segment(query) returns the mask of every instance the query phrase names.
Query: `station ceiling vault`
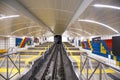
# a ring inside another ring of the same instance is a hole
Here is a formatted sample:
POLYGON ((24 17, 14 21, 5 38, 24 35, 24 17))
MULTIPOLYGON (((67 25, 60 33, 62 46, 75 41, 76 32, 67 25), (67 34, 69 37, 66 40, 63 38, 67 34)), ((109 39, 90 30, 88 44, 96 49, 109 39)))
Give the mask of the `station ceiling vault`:
POLYGON ((44 35, 48 36, 55 35, 60 35, 64 33, 65 32, 68 34, 66 35, 76 36, 80 37, 83 36, 102 35, 106 35, 117 34, 120 32, 120 0, 0 0, 0 35, 6 35, 25 36, 40 36, 44 35))

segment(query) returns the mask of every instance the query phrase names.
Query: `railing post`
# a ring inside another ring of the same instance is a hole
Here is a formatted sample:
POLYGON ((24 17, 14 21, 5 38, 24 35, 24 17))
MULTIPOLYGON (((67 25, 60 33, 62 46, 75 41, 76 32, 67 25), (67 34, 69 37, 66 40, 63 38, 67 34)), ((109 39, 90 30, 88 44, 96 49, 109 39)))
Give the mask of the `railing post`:
POLYGON ((9 65, 8 54, 6 57, 6 62, 7 60, 6 65, 6 80, 9 80, 9 65))
POLYGON ((102 80, 102 64, 100 63, 99 69, 100 71, 99 76, 99 80, 102 80))
POLYGON ((81 73, 82 67, 82 55, 80 53, 80 74, 79 79, 81 80, 82 78, 82 71, 81 73))
POLYGON ((20 68, 21 70, 20 64, 20 60, 21 56, 20 58, 20 53, 18 53, 19 57, 19 75, 20 73, 20 68))
POLYGON ((89 59, 87 55, 87 78, 86 76, 87 80, 88 80, 89 72, 89 59))

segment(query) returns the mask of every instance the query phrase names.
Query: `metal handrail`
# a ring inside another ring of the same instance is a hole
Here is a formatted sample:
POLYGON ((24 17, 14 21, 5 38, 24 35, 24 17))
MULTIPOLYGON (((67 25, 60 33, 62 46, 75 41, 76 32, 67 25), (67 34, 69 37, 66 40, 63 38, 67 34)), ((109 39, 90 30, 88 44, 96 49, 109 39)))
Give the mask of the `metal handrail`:
POLYGON ((90 80, 92 76, 93 76, 94 79, 94 73, 95 73, 95 71, 99 68, 100 72, 99 75, 100 77, 99 77, 99 80, 102 80, 102 69, 104 73, 104 76, 105 76, 106 80, 108 80, 108 78, 104 68, 105 69, 104 66, 106 66, 114 70, 120 72, 120 69, 115 67, 100 60, 96 59, 95 58, 88 55, 86 52, 84 52, 80 54, 80 65, 82 66, 80 67, 80 75, 82 79, 82 77, 84 77, 84 79, 83 80, 90 80), (95 60, 98 64, 97 64, 97 67, 93 70, 93 68, 91 67, 91 65, 89 65, 90 64, 90 60, 88 59, 95 60), (83 75, 82 72, 84 68, 87 70, 86 76, 83 75), (88 76, 90 74, 88 73, 88 69, 89 67, 88 66, 90 66, 90 69, 92 70, 92 72, 90 76, 88 76), (83 58, 82 57, 84 56, 84 57, 86 57, 83 63, 83 58), (91 68, 92 68, 92 69, 91 68))
MULTIPOLYGON (((0 75, 3 79, 8 80, 9 80, 19 73, 20 75, 20 53, 14 52, 15 53, 11 52, 7 52, 9 53, 6 53, 2 55, 0 55, 0 58, 4 58, 4 61, 3 62, 6 60, 7 62, 4 64, 6 64, 6 76, 0 73, 0 75), (14 55, 12 54, 18 54, 15 56, 17 56, 15 60, 14 62, 10 56, 10 55, 14 55), (11 74, 13 70, 13 68, 16 68, 17 70, 17 72, 11 76, 11 74), (12 68, 9 72, 9 62, 13 63, 12 64, 12 68), (17 67, 16 63, 17 59, 19 59, 18 62, 19 63, 17 67)), ((1 63, 0 67, 1 69, 1 66, 5 63, 3 63, 1 63)))
POLYGON ((12 52, 7 52, 9 53, 5 53, 1 55, 0 54, 0 58, 11 55, 15 54, 19 54, 15 52, 14 53, 12 52))
POLYGON ((117 68, 110 65, 111 64, 106 64, 105 62, 98 60, 90 56, 86 53, 85 52, 80 55, 88 56, 87 57, 96 61, 106 66, 108 66, 113 69, 119 72, 120 72, 120 69, 117 68))

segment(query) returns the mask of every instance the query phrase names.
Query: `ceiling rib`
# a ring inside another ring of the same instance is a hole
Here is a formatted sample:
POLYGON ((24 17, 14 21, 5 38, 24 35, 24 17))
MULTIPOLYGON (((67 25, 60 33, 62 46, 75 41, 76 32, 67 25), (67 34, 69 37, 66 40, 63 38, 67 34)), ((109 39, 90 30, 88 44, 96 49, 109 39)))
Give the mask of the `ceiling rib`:
POLYGON ((73 31, 69 30, 69 32, 70 32, 77 35, 82 36, 80 33, 73 31))
POLYGON ((24 15, 36 22, 40 25, 40 26, 45 27, 54 34, 54 32, 43 22, 41 21, 43 20, 41 20, 37 17, 29 10, 22 4, 16 0, 1 0, 11 6, 17 10, 20 10, 18 11, 24 14, 24 15))
POLYGON ((25 35, 33 34, 31 33, 36 33, 42 31, 41 28, 40 30, 36 30, 28 33, 25 35))
POLYGON ((12 36, 13 34, 22 30, 27 29, 38 27, 39 26, 29 26, 31 27, 26 27, 18 29, 12 32, 11 33, 12 36))
POLYGON ((81 4, 71 19, 67 26, 65 30, 70 26, 71 26, 72 23, 78 18, 79 18, 79 17, 86 9, 89 5, 91 3, 92 3, 93 0, 83 0, 82 4, 81 4))
POLYGON ((81 32, 85 32, 84 33, 89 35, 89 36, 93 34, 89 32, 81 29, 75 28, 68 28, 71 30, 77 30, 81 32))

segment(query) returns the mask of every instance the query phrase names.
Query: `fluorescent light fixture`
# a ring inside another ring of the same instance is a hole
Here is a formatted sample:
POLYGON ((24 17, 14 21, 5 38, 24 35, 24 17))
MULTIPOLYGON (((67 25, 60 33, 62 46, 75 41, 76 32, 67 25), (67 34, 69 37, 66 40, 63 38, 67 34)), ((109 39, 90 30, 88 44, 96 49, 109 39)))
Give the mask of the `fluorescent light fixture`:
POLYGON ((100 8, 108 8, 120 10, 120 7, 108 5, 99 4, 95 4, 92 6, 100 8))
POLYGON ((117 33, 120 33, 118 31, 111 27, 107 25, 93 20, 89 20, 79 19, 78 21, 86 22, 93 23, 103 26, 117 33))
POLYGON ((8 16, 2 16, 1 15, 0 20, 8 18, 13 18, 21 16, 19 15, 12 15, 8 16))

